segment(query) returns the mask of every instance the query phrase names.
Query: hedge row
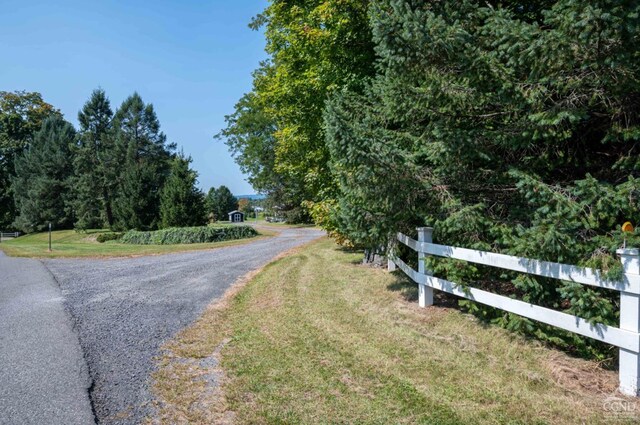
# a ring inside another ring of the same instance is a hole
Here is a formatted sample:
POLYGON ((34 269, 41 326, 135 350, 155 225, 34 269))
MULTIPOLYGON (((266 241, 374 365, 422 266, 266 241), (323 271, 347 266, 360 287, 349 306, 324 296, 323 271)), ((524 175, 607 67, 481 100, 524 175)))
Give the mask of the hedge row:
POLYGON ((97 239, 97 242, 102 243, 113 240, 116 240, 121 239, 124 234, 122 233, 113 232, 111 233, 103 233, 98 235, 96 239, 97 239))
POLYGON ((206 243, 240 239, 253 237, 258 235, 257 231, 252 227, 248 226, 234 226, 222 227, 203 226, 199 227, 170 228, 154 231, 138 231, 132 230, 125 233, 120 240, 122 243, 150 245, 151 244, 179 244, 206 243))

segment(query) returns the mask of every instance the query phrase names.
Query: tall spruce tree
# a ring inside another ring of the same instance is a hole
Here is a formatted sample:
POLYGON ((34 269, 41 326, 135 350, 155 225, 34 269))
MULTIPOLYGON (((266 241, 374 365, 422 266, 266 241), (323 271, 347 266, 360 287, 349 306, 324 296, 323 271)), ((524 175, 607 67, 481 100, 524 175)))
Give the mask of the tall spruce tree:
MULTIPOLYGON (((614 256, 623 239, 618 225, 627 220, 637 221, 640 208, 640 113, 640 66, 637 60, 640 37, 640 5, 636 2, 581 2, 577 0, 518 2, 438 1, 376 0, 370 13, 379 71, 363 95, 350 89, 334 94, 324 115, 333 174, 339 183, 338 199, 332 210, 334 230, 362 246, 383 245, 395 231, 426 224, 435 227, 434 239, 449 244, 547 260, 599 267, 614 277, 620 273, 620 263, 614 256)), ((530 302, 566 311, 593 321, 615 325, 618 299, 607 291, 547 279, 512 275, 440 261, 429 265, 436 274, 457 282, 479 282, 489 290, 508 287, 508 293, 530 302)), ((609 347, 518 317, 466 302, 468 308, 498 323, 587 354, 609 357, 609 347)), ((638 233, 627 235, 629 245, 640 245, 638 233)))
POLYGON ((113 207, 114 187, 114 171, 118 170, 115 165, 117 158, 113 138, 111 134, 111 124, 113 116, 109 100, 102 89, 93 90, 90 98, 78 114, 78 121, 80 125, 79 138, 74 160, 75 176, 74 180, 76 228, 84 229, 114 225, 113 207))
POLYGON ((195 226, 202 225, 206 222, 204 206, 204 196, 201 190, 197 188, 197 173, 188 166, 192 161, 191 157, 185 157, 182 153, 174 158, 171 164, 171 172, 161 191, 160 215, 162 228, 173 227, 195 226))
POLYGON ((205 212, 208 222, 211 223, 216 221, 216 217, 214 212, 215 208, 215 203, 216 189, 215 187, 211 187, 206 194, 204 198, 204 202, 205 212))
POLYGON ((46 228, 49 222, 56 228, 71 228, 73 223, 72 199, 70 183, 73 173, 72 148, 75 143, 76 135, 73 126, 57 115, 53 115, 45 120, 40 131, 36 133, 31 144, 27 147, 25 151, 17 156, 15 162, 15 176, 12 180, 13 191, 18 214, 15 223, 16 227, 26 232, 40 231, 46 228))
POLYGON ((122 171, 117 176, 117 193, 114 202, 114 227, 121 229, 149 229, 158 227, 160 219, 160 191, 170 171, 170 162, 176 145, 166 143, 166 136, 160 130, 160 125, 152 105, 144 103, 139 94, 135 93, 125 100, 115 114, 113 124, 118 164, 122 171))

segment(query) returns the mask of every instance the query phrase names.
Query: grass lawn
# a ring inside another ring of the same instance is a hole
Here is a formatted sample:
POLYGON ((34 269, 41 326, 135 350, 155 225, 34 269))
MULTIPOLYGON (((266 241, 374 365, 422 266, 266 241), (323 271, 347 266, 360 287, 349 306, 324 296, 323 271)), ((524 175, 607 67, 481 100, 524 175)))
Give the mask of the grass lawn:
MULTIPOLYGON (((617 372, 603 370, 593 363, 571 357, 498 328, 487 326, 453 308, 439 306, 421 309, 416 305, 417 289, 401 275, 358 265, 362 255, 342 251, 325 238, 267 266, 263 271, 232 289, 222 301, 209 307, 200 319, 167 344, 153 379, 161 423, 318 424, 338 423, 353 424, 539 424, 623 423, 638 423, 638 418, 615 418, 605 408, 607 397, 616 392, 617 372)), ((640 414, 639 402, 635 414, 640 414)))
MULTIPOLYGON (((116 241, 110 241, 100 244, 96 240, 97 234, 109 232, 105 230, 93 230, 82 233, 71 230, 52 231, 52 252, 48 252, 48 232, 25 235, 15 239, 0 243, 0 249, 10 256, 50 258, 63 257, 110 257, 147 255, 208 249, 242 244, 258 239, 253 238, 210 243, 168 245, 143 245, 123 244, 116 241)), ((265 229, 257 229, 261 235, 257 238, 273 236, 276 232, 265 229)))

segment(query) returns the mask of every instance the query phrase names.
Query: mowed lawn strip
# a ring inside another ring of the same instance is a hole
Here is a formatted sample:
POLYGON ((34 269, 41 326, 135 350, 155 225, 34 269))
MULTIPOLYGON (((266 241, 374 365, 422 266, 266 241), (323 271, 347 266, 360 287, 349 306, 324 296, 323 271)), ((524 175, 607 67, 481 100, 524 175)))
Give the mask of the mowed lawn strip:
MULTIPOLYGON (((204 424, 231 421, 242 424, 280 423, 437 424, 551 423, 556 424, 607 423, 614 418, 604 408, 606 398, 616 391, 617 373, 602 370, 593 363, 568 356, 495 327, 483 325, 470 316, 455 309, 440 307, 420 309, 415 301, 416 287, 400 275, 358 265, 361 254, 345 253, 326 238, 266 267, 244 286, 235 290, 225 301, 209 308, 202 317, 167 346, 154 379, 154 390, 159 400, 159 422, 204 424)), ((635 423, 633 418, 616 418, 617 423, 635 423)))
POLYGON ((48 233, 36 233, 23 236, 0 243, 0 250, 4 251, 6 255, 18 257, 54 258, 99 257, 120 257, 169 253, 202 250, 249 243, 258 239, 275 235, 278 232, 268 229, 257 229, 260 235, 258 237, 210 243, 163 245, 140 245, 119 243, 117 240, 100 243, 96 241, 97 234, 109 232, 104 230, 89 231, 80 233, 73 230, 52 231, 52 252, 48 252, 48 233))

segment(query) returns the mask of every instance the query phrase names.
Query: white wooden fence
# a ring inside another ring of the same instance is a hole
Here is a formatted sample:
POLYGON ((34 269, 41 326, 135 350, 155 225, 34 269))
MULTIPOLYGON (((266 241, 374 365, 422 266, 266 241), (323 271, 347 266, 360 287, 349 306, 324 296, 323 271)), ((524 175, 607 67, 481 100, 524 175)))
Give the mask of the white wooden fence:
POLYGON ((419 306, 425 307, 433 304, 433 290, 436 289, 560 328, 619 347, 619 372, 620 392, 638 397, 640 385, 640 251, 636 249, 622 249, 617 251, 624 268, 623 278, 618 281, 607 280, 597 270, 569 265, 436 244, 432 243, 432 228, 423 227, 418 229, 418 237, 417 241, 401 233, 397 234, 398 240, 418 253, 418 271, 414 270, 400 259, 392 255, 389 258, 389 271, 398 267, 419 285, 419 306), (585 319, 565 313, 510 298, 475 288, 461 288, 458 284, 432 276, 431 272, 425 269, 425 259, 427 255, 456 259, 513 271, 578 283, 603 288, 620 292, 620 327, 614 327, 601 324, 591 324, 585 319))
POLYGON ((0 232, 0 243, 5 240, 16 238, 21 234, 18 232, 0 232))

